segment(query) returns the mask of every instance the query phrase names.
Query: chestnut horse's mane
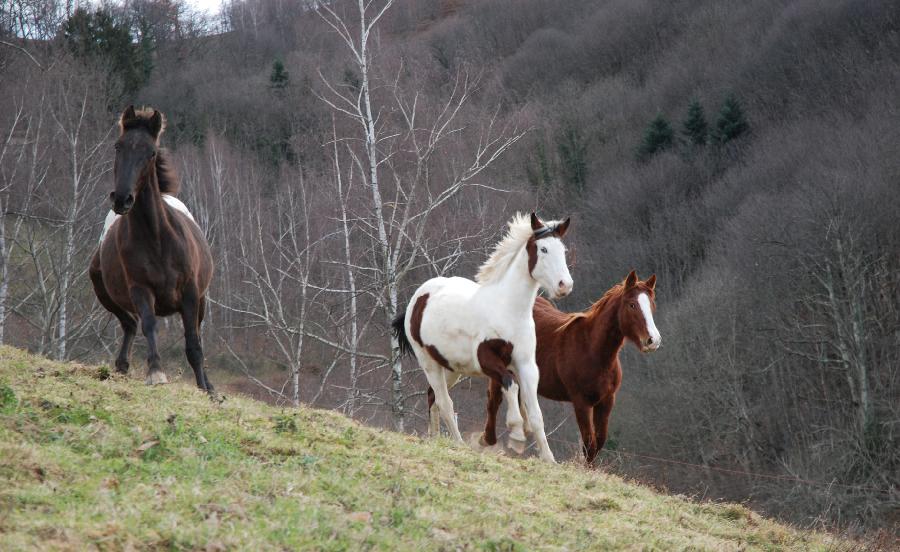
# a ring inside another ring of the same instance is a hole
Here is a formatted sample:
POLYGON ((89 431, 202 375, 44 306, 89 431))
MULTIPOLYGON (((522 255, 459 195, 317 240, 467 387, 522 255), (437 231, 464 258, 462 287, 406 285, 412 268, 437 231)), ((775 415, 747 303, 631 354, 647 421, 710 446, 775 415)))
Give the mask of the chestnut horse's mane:
MULTIPOLYGON (((180 190, 180 180, 169 158, 168 149, 158 148, 156 159, 156 171, 160 193, 176 196, 180 190)), ((121 134, 133 129, 144 129, 153 136, 152 118, 156 112, 154 109, 142 108, 135 111, 135 117, 126 120, 122 119, 119 124, 121 134)), ((155 139, 156 143, 165 130, 165 119, 155 139)))
POLYGON ((573 313, 562 313, 564 319, 556 331, 563 331, 578 320, 585 319, 592 319, 605 309, 612 301, 621 297, 624 293, 625 287, 624 281, 615 285, 611 288, 600 298, 584 311, 573 313))

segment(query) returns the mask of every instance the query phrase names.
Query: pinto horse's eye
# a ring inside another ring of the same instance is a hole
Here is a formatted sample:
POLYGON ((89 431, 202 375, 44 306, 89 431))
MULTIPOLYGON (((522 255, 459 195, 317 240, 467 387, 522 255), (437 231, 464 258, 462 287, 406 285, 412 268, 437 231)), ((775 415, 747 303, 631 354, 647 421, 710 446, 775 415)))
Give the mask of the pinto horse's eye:
POLYGON ((542 247, 541 250, 542 253, 547 253, 548 251, 546 247, 542 247))

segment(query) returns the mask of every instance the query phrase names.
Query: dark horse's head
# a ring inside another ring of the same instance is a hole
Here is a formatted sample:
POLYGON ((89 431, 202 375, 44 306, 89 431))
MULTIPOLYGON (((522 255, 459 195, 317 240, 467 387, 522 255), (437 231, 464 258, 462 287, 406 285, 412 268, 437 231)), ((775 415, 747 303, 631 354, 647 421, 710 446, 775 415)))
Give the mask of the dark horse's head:
POLYGON ((113 211, 120 215, 126 214, 134 204, 141 183, 145 181, 144 176, 156 166, 159 149, 159 138, 165 128, 165 121, 162 113, 154 109, 144 109, 136 111, 133 106, 129 106, 123 113, 120 120, 120 135, 115 144, 116 153, 114 170, 115 188, 110 194, 113 211))
POLYGON ((631 271, 622 285, 622 299, 618 312, 619 325, 623 335, 634 343, 644 352, 655 351, 660 346, 661 337, 653 318, 653 313, 655 309, 655 290, 656 276, 652 275, 645 281, 640 281, 635 271, 631 271))

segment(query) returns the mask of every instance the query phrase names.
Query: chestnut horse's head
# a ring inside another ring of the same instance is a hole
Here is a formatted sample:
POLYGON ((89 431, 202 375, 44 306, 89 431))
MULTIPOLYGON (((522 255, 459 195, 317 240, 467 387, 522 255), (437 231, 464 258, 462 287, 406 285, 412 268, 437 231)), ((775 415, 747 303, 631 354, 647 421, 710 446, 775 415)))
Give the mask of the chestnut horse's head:
POLYGON ((645 281, 640 281, 635 271, 631 271, 623 285, 623 293, 618 314, 618 318, 620 329, 623 335, 632 342, 643 352, 652 352, 659 348, 661 341, 661 337, 653 318, 653 314, 655 310, 655 290, 656 276, 652 275, 645 281))
POLYGON ((159 149, 159 138, 163 131, 165 124, 163 114, 156 110, 141 110, 136 112, 133 106, 129 106, 123 113, 120 120, 120 135, 115 144, 116 152, 114 170, 115 188, 109 195, 115 214, 124 215, 131 209, 139 192, 138 187, 144 180, 143 176, 154 166, 159 149))

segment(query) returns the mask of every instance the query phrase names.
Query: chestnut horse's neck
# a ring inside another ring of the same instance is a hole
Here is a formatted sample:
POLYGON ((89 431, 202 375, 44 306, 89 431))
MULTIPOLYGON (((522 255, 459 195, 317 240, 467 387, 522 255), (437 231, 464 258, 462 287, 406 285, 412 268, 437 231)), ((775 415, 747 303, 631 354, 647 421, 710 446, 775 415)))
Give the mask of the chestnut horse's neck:
POLYGON ((128 214, 130 224, 133 233, 137 232, 158 245, 161 244, 163 235, 170 227, 159 184, 156 164, 154 161, 143 174, 139 183, 134 205, 128 214))
POLYGON ((582 338, 585 354, 589 357, 590 365, 601 371, 608 370, 623 346, 625 337, 620 327, 618 313, 622 301, 623 295, 620 290, 613 288, 586 311, 581 318, 580 323, 576 325, 577 331, 583 332, 582 338))

